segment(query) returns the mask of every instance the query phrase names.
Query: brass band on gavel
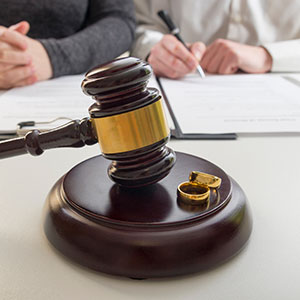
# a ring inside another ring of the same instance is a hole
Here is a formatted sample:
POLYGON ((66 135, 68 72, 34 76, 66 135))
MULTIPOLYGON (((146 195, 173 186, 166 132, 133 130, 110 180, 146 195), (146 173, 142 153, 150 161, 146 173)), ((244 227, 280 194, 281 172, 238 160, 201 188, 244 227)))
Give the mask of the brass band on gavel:
POLYGON ((108 174, 112 180, 121 185, 129 187, 136 187, 150 184, 159 181, 169 173, 175 162, 175 153, 165 145, 169 138, 170 132, 163 109, 162 100, 157 89, 147 87, 148 81, 152 74, 151 65, 136 58, 130 57, 113 61, 105 65, 99 66, 88 72, 82 83, 82 88, 85 94, 92 96, 96 102, 89 109, 92 124, 104 157, 113 161, 108 169, 108 174))
POLYGON ((121 185, 129 187, 137 187, 152 184, 162 179, 169 173, 175 162, 175 152, 166 146, 170 133, 164 113, 161 98, 157 89, 147 87, 148 81, 152 74, 151 67, 145 62, 132 57, 122 59, 118 59, 95 68, 87 73, 82 83, 82 89, 86 95, 92 96, 95 101, 89 108, 90 119, 75 120, 56 129, 46 132, 40 132, 36 130, 30 132, 24 137, 8 141, 0 142, 0 158, 29 153, 33 155, 40 155, 47 149, 61 147, 79 147, 99 142, 103 156, 112 161, 108 169, 108 174, 113 181, 121 185))
POLYGON ((158 142, 168 137, 170 133, 163 110, 162 103, 162 99, 147 106, 131 111, 111 116, 99 118, 92 118, 92 122, 93 126, 96 130, 98 140, 102 153, 107 154, 126 152, 145 147, 158 142))

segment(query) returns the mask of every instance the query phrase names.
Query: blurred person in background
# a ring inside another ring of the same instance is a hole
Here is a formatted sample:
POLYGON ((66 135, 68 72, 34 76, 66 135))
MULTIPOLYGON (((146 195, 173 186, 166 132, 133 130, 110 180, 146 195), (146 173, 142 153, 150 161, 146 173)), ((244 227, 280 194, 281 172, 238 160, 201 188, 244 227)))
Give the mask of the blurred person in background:
POLYGON ((172 78, 179 78, 189 73, 194 72, 198 63, 209 73, 224 74, 232 74, 238 71, 250 73, 281 72, 300 72, 300 0, 216 0, 174 0, 170 1, 164 0, 135 0, 136 14, 138 24, 135 41, 131 54, 142 59, 146 59, 151 65, 156 75, 172 78), (172 35, 168 34, 168 29, 164 23, 157 15, 158 10, 166 10, 175 24, 179 27, 181 36, 185 42, 189 43, 190 52, 172 35))
POLYGON ((135 22, 134 7, 131 0, 26 0, 0 0, 0 89, 5 89, 32 84, 37 81, 44 80, 65 75, 77 74, 85 72, 96 65, 105 63, 115 58, 129 49, 134 38, 135 22))

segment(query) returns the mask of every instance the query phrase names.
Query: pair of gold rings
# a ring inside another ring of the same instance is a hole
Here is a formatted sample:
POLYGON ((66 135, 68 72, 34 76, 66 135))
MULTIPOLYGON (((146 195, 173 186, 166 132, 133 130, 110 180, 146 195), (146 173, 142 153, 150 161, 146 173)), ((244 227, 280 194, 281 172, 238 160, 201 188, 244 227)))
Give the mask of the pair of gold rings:
POLYGON ((177 194, 180 199, 184 202, 191 205, 201 205, 209 199, 210 193, 210 188, 217 189, 220 187, 222 179, 218 177, 210 174, 195 171, 191 171, 188 182, 184 182, 180 184, 177 189, 177 194))

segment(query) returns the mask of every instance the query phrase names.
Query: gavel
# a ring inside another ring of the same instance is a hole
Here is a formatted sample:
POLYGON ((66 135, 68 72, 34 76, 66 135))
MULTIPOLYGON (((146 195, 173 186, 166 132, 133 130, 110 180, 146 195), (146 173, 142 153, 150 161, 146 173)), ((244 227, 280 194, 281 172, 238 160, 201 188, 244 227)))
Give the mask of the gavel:
POLYGON ((0 142, 0 158, 28 153, 39 156, 46 149, 61 147, 81 147, 99 142, 102 154, 79 163, 59 179, 50 190, 45 203, 43 217, 44 232, 49 241, 56 249, 69 258, 80 264, 97 271, 134 278, 148 278, 163 277, 187 274, 213 267, 231 258, 243 248, 251 233, 252 221, 245 194, 239 185, 221 169, 209 161, 186 153, 175 152, 166 146, 170 133, 163 110, 162 100, 157 89, 146 87, 152 72, 148 64, 136 58, 131 57, 117 60, 95 68, 87 73, 81 87, 86 95, 92 96, 95 101, 89 108, 89 117, 71 122, 61 127, 45 132, 31 131, 24 137, 0 142), (107 168, 110 179, 102 175, 107 168))
POLYGON ((55 129, 45 132, 34 130, 28 133, 23 137, 0 142, 0 158, 4 158, 27 153, 34 155, 40 155, 47 149, 62 147, 81 147, 85 145, 92 145, 98 142, 104 157, 112 161, 108 169, 108 175, 117 184, 128 187, 136 187, 148 185, 159 181, 169 173, 176 160, 174 151, 166 146, 170 135, 170 131, 164 114, 161 96, 156 88, 147 88, 147 84, 152 72, 151 67, 147 63, 132 57, 115 60, 95 68, 87 73, 82 83, 82 89, 85 94, 93 97, 95 102, 89 109, 90 117, 79 120, 75 120, 55 129))

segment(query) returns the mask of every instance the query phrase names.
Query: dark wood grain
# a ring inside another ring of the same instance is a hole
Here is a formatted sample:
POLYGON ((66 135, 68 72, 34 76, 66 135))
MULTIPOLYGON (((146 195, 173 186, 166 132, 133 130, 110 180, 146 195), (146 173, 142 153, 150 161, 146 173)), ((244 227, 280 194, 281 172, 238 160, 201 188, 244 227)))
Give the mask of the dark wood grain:
MULTIPOLYGON (((151 88, 147 88, 147 84, 152 74, 152 70, 149 64, 137 58, 129 57, 128 58, 118 59, 103 65, 94 68, 87 73, 82 83, 82 88, 85 94, 92 96, 96 103, 89 108, 89 113, 92 118, 103 118, 124 113, 142 108, 160 100, 161 98, 157 89, 151 88)), ((141 148, 135 149, 131 151, 115 153, 103 153, 104 157, 113 161, 108 167, 108 175, 117 184, 128 187, 139 187, 148 185, 159 181, 167 175, 175 164, 176 158, 173 150, 166 146, 170 136, 167 136, 161 140, 141 148)))
POLYGON ((241 250, 249 238, 252 227, 252 222, 245 195, 239 185, 222 170, 206 160, 182 153, 176 153, 178 159, 176 164, 168 176, 158 183, 137 189, 125 188, 112 183, 105 174, 108 162, 101 156, 94 157, 76 166, 57 182, 49 194, 45 208, 44 221, 44 227, 47 238, 60 252, 80 264, 101 272, 135 278, 167 277, 197 272, 211 268, 228 260, 241 250), (218 194, 213 192, 208 206, 190 207, 181 204, 176 195, 176 190, 179 183, 186 181, 191 170, 196 170, 213 174, 222 178, 222 184, 218 194))
POLYGON ((91 124, 88 118, 85 118, 81 120, 74 120, 62 126, 46 132, 41 132, 38 130, 34 130, 29 132, 23 137, 13 139, 0 142, 0 159, 28 153, 35 156, 41 155, 46 149, 65 147, 82 147, 86 145, 92 145, 98 142, 94 134, 91 124))

